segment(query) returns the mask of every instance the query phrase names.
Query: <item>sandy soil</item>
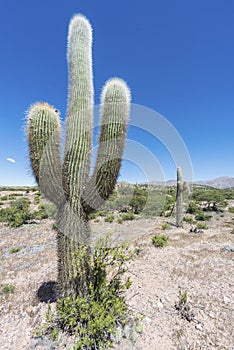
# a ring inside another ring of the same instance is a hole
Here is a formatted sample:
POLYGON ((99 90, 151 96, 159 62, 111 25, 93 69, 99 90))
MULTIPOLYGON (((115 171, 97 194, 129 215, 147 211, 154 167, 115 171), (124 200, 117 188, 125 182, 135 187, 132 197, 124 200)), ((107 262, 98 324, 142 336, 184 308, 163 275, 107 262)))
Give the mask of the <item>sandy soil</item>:
MULTIPOLYGON (((130 264, 129 271, 133 283, 126 296, 130 308, 145 316, 142 321, 143 329, 134 344, 125 338, 115 349, 128 350, 132 349, 143 350, 196 350, 201 349, 208 350, 219 349, 234 350, 234 253, 232 249, 234 245, 234 236, 231 232, 234 225, 232 221, 233 214, 226 212, 223 217, 215 213, 209 224, 209 229, 199 233, 189 233, 190 224, 185 224, 184 228, 177 228, 173 226, 163 231, 161 225, 168 220, 164 218, 150 219, 141 219, 121 224, 115 222, 106 224, 103 220, 98 223, 92 223, 92 229, 98 235, 105 232, 112 232, 114 241, 124 239, 128 240, 133 246, 139 248, 139 253, 130 264), (168 246, 159 249, 152 246, 151 239, 156 234, 165 234, 169 236, 168 246), (186 292, 188 299, 185 310, 176 310, 175 305, 180 299, 180 292, 186 292)), ((56 242, 51 220, 44 220, 37 223, 25 225, 16 229, 10 229, 4 224, 0 223, 0 284, 13 284, 16 290, 6 298, 0 295, 0 349, 38 349, 64 349, 66 345, 59 345, 35 336, 35 331, 43 322, 48 306, 45 302, 38 301, 38 290, 43 283, 56 280, 56 242), (10 249, 18 246, 22 249, 15 253, 10 253, 10 249)))

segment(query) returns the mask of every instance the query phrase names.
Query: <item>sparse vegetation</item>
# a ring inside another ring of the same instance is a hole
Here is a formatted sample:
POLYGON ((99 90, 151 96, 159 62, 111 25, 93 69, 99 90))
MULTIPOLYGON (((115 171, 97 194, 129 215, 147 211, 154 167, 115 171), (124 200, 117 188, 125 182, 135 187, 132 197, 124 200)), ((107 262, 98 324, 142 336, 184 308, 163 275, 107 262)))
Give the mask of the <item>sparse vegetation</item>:
POLYGON ((4 285, 0 285, 0 296, 3 295, 7 298, 8 298, 10 294, 14 293, 15 288, 14 285, 10 284, 2 284, 4 285))
POLYGON ((199 221, 203 221, 210 220, 212 216, 210 215, 208 215, 201 211, 201 213, 200 211, 197 215, 196 213, 195 219, 199 221))
POLYGON ((136 217, 136 216, 133 212, 129 211, 131 212, 123 213, 121 214, 119 219, 123 221, 127 221, 130 220, 130 221, 135 219, 136 217))
POLYGON ((184 222, 191 223, 193 222, 193 218, 190 216, 185 216, 183 219, 184 222))
POLYGON ((29 209, 30 202, 28 198, 20 198, 10 203, 10 205, 8 208, 4 208, 0 209, 0 221, 3 222, 7 222, 10 227, 18 227, 25 223, 30 219, 31 215, 29 209))
POLYGON ((163 223, 162 225, 162 229, 165 230, 171 228, 171 225, 168 223, 163 223))
POLYGON ((109 216, 105 217, 104 221, 110 223, 112 223, 114 220, 114 215, 107 215, 109 216))
POLYGON ((208 223, 204 223, 200 222, 198 224, 197 222, 196 228, 199 229, 208 229, 209 228, 207 224, 208 223))
MULTIPOLYGON (((47 315, 48 327, 46 332, 50 333, 52 338, 55 339, 61 330, 69 334, 74 334, 76 338, 76 343, 74 347, 75 350, 88 349, 92 350, 99 349, 106 349, 118 340, 118 330, 129 324, 130 329, 136 325, 133 315, 129 311, 123 296, 124 291, 131 286, 130 277, 123 281, 123 276, 126 271, 125 263, 131 258, 132 254, 125 245, 112 248, 108 246, 107 241, 101 240, 95 250, 91 258, 89 265, 89 289, 86 296, 78 295, 74 300, 69 297, 58 300, 56 307, 56 312, 52 313, 50 308, 47 315)), ((84 247, 80 252, 80 259, 86 260, 86 248, 84 247)))
POLYGON ((13 254, 18 252, 23 248, 21 247, 14 247, 10 249, 9 252, 11 254, 13 254))
POLYGON ((168 241, 168 237, 164 235, 156 235, 152 238, 152 242, 155 247, 160 248, 166 246, 168 241))

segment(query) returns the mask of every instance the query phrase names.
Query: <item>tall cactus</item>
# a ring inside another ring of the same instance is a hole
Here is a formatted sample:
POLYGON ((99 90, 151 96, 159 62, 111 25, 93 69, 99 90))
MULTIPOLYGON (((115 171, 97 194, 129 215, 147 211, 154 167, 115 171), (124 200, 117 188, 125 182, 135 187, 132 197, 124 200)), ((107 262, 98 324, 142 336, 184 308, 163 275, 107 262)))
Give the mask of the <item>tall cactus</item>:
POLYGON ((56 205, 58 210, 57 221, 58 273, 58 284, 61 297, 68 296, 75 297, 79 294, 84 295, 87 291, 88 279, 90 232, 88 223, 89 213, 100 207, 113 191, 115 186, 120 167, 126 136, 127 123, 130 107, 130 92, 125 82, 117 78, 110 79, 104 86, 101 97, 101 113, 102 117, 98 153, 95 167, 92 175, 90 175, 90 161, 92 145, 93 99, 92 48, 92 28, 87 19, 82 15, 78 14, 72 18, 69 26, 68 37, 68 51, 67 55, 69 72, 69 92, 66 122, 66 133, 63 160, 60 154, 60 125, 59 112, 47 103, 36 103, 28 111, 28 137, 31 166, 37 182, 45 196, 56 205), (87 249, 86 260, 79 258, 79 247, 85 243, 87 249))
POLYGON ((177 227, 181 227, 182 225, 184 210, 185 205, 184 202, 184 196, 186 192, 187 190, 188 192, 188 186, 186 182, 183 182, 182 177, 182 172, 180 167, 178 167, 177 170, 177 186, 176 205, 176 225, 177 227))

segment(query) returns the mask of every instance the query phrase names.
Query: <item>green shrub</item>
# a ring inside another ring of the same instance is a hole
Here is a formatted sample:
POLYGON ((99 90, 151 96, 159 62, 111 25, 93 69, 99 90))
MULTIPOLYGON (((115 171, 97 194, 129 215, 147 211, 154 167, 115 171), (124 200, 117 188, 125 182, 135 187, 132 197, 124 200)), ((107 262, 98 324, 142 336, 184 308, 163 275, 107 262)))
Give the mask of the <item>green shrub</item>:
POLYGON ((197 214, 200 210, 196 203, 194 201, 190 201, 188 205, 187 212, 187 213, 192 214, 197 214))
POLYGON ((107 218, 106 216, 104 221, 110 223, 112 223, 114 220, 114 215, 108 215, 107 218))
POLYGON ((134 190, 133 195, 129 204, 129 207, 130 205, 132 211, 136 214, 139 214, 144 208, 146 204, 148 195, 147 192, 148 191, 144 188, 142 188, 137 185, 134 188, 134 190))
POLYGON ((208 229, 208 225, 205 223, 197 223, 196 228, 199 229, 208 229))
POLYGON ((228 210, 230 213, 234 213, 234 207, 229 207, 228 210))
POLYGON ((53 223, 52 226, 52 230, 56 230, 55 231, 57 230, 57 226, 56 223, 53 223))
POLYGON ((14 247, 10 249, 9 252, 11 254, 13 254, 18 252, 23 248, 21 247, 14 247))
POLYGON ((22 196, 22 193, 12 193, 8 195, 9 200, 15 199, 16 197, 21 196, 22 196))
POLYGON ((29 220, 31 216, 29 209, 30 201, 26 198, 20 198, 10 203, 10 207, 4 209, 0 209, 0 221, 3 222, 7 222, 10 227, 18 227, 20 226, 29 220))
POLYGON ((133 220, 136 218, 135 214, 132 212, 128 212, 126 213, 122 213, 120 217, 120 218, 122 221, 133 220))
POLYGON ((195 217, 196 220, 200 221, 204 221, 208 220, 213 216, 208 215, 201 211, 201 212, 198 213, 195 217))
POLYGON ((57 209, 55 205, 54 204, 45 202, 45 203, 39 205, 38 208, 39 210, 43 210, 46 211, 48 217, 54 219, 56 218, 57 213, 57 209))
POLYGON ((94 212, 89 214, 89 219, 91 220, 95 219, 99 216, 98 212, 94 212))
POLYGON ((171 225, 168 223, 163 223, 161 227, 162 227, 163 231, 164 230, 171 228, 171 225))
POLYGON ((185 216, 183 219, 184 222, 191 223, 193 222, 193 218, 188 216, 185 216))
MULTIPOLYGON (((90 278, 89 289, 85 297, 80 295, 73 300, 69 297, 57 301, 56 310, 53 314, 50 308, 47 314, 48 326, 47 333, 50 332, 51 337, 55 339, 58 335, 60 330, 69 334, 75 336, 76 343, 73 350, 82 350, 109 349, 117 339, 118 327, 124 328, 128 323, 132 328, 134 318, 129 311, 124 298, 124 292, 130 287, 131 283, 130 278, 123 280, 123 276, 126 271, 126 262, 133 256, 126 245, 122 245, 117 247, 112 248, 107 244, 107 240, 101 240, 95 248, 89 264, 89 276, 90 278)), ((86 248, 81 246, 80 249, 80 258, 85 260, 86 254, 86 248)))
POLYGON ((1 201, 5 201, 9 199, 9 197, 7 195, 5 196, 0 197, 1 199, 1 201))
POLYGON ((14 293, 15 288, 14 285, 10 284, 2 284, 4 285, 0 285, 0 295, 2 294, 6 297, 8 298, 8 296, 13 293, 14 293))
POLYGON ((171 213, 175 205, 176 199, 176 192, 174 191, 172 192, 169 193, 171 194, 167 194, 165 198, 165 202, 163 210, 164 214, 165 212, 169 212, 171 213))
POLYGON ((155 247, 162 247, 166 246, 168 241, 168 237, 164 235, 156 235, 152 238, 152 242, 155 247))
POLYGON ((109 212, 101 210, 97 212, 98 216, 105 217, 109 214, 107 213, 109 212))
POLYGON ((39 204, 40 202, 40 195, 35 195, 34 200, 34 204, 39 204))
POLYGON ((48 218, 48 214, 46 210, 42 209, 37 210, 39 211, 35 211, 32 213, 32 217, 31 218, 39 220, 48 218))

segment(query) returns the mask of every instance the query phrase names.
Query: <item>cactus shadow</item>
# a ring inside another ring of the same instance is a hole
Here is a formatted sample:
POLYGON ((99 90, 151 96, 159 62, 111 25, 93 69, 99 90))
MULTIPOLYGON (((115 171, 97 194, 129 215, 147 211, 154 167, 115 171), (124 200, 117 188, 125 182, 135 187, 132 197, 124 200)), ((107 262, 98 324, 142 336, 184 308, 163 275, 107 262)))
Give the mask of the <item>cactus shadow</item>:
POLYGON ((40 286, 37 291, 37 297, 40 302, 52 303, 57 301, 58 297, 57 286, 57 282, 53 281, 49 281, 47 282, 43 282, 40 286))

